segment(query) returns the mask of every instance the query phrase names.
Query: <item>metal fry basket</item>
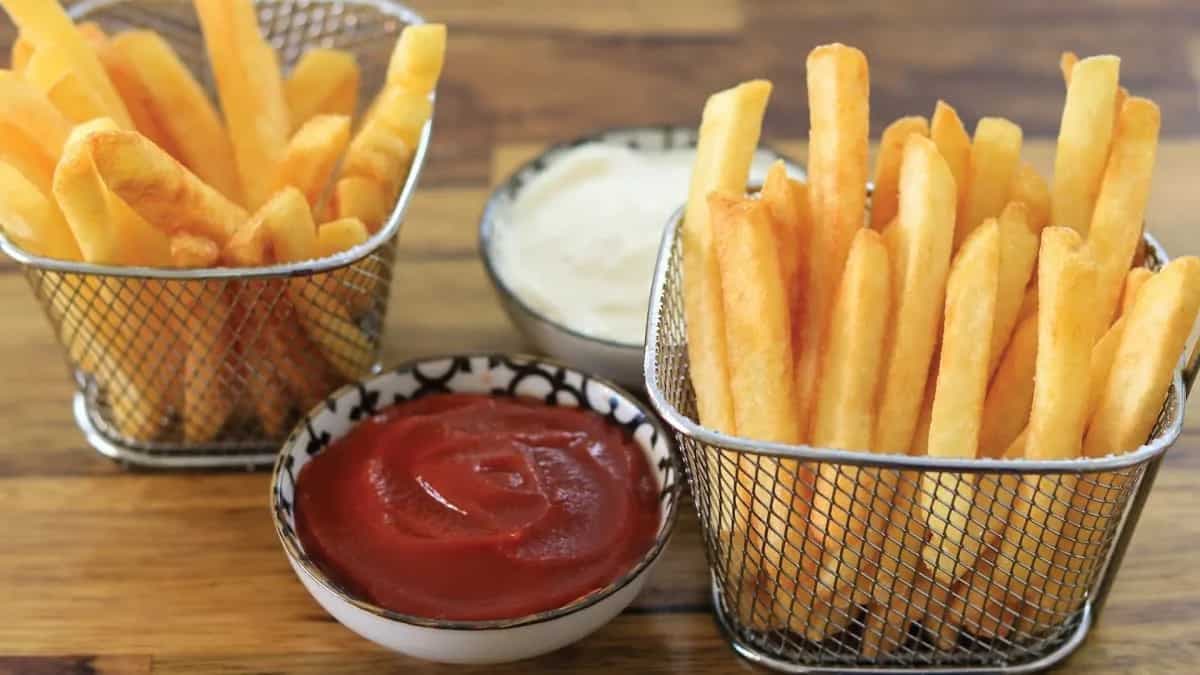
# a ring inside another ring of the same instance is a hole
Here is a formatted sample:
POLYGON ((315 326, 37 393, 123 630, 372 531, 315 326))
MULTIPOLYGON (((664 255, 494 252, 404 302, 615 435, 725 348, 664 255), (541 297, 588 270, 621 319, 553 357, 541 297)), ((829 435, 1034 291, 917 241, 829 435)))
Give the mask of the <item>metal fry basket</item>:
MULTIPOLYGON (((717 619, 738 653, 751 661, 783 671, 808 673, 891 672, 1019 673, 1044 669, 1064 659, 1082 642, 1102 608, 1162 458, 1181 432, 1186 395, 1183 373, 1177 373, 1151 439, 1139 450, 1110 458, 1062 461, 954 460, 866 453, 756 442, 716 432, 698 425, 689 367, 683 305, 679 211, 666 229, 654 279, 645 360, 646 387, 653 405, 674 432, 685 461, 705 543, 717 619)), ((1148 265, 1166 261, 1162 248, 1147 236, 1148 265)))
MULTIPOLYGON (((432 121, 424 127, 405 183, 387 222, 362 245, 321 260, 258 268, 180 270, 101 266, 43 258, 28 253, 0 234, 0 248, 18 262, 61 343, 77 386, 73 414, 91 445, 101 453, 132 464, 165 467, 230 467, 264 465, 274 461, 278 446, 302 414, 343 383, 377 369, 400 225, 417 185, 432 128, 432 121)), ((403 26, 423 22, 420 16, 403 5, 379 0, 260 0, 256 3, 261 26, 287 69, 309 48, 330 47, 353 52, 361 68, 360 111, 382 85, 392 48, 403 26)), ((200 26, 190 1, 93 0, 69 5, 74 19, 97 21, 109 34, 128 29, 152 29, 162 34, 210 93, 214 91, 200 26)))

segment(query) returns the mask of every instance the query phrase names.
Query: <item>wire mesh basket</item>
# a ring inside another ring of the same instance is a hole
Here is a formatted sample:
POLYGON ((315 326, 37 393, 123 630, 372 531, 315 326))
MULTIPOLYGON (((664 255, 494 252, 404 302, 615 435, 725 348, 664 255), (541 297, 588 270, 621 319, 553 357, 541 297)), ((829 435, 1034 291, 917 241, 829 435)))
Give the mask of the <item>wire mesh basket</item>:
MULTIPOLYGON (((1081 643, 1102 607, 1163 455, 1180 434, 1186 398, 1183 373, 1177 373, 1150 441, 1135 452, 1099 459, 1061 461, 955 460, 865 453, 758 442, 722 434, 699 426, 689 369, 682 297, 679 211, 664 233, 652 294, 645 361, 646 388, 653 405, 674 432, 685 461, 705 543, 717 617, 736 651, 756 663, 791 672, 1033 672, 1063 660, 1081 643)), ((1161 264, 1167 258, 1157 243, 1147 236, 1148 264, 1161 264)))
MULTIPOLYGON (((180 270, 102 266, 35 257, 0 234, 0 248, 18 262, 63 347, 78 389, 74 404, 75 420, 98 451, 131 464, 167 467, 265 466, 274 460, 278 446, 302 414, 339 386, 377 369, 400 224, 417 185, 432 128, 431 121, 424 128, 399 198, 385 224, 362 245, 320 260, 258 268, 180 270)), ((261 0, 257 2, 260 26, 288 68, 310 47, 331 47, 353 52, 361 68, 361 108, 382 85, 393 44, 404 26, 423 22, 420 16, 400 3, 371 0, 261 0)), ((214 90, 198 20, 190 1, 93 0, 68 7, 75 20, 94 20, 110 34, 128 29, 154 29, 169 42, 211 95, 214 90)))

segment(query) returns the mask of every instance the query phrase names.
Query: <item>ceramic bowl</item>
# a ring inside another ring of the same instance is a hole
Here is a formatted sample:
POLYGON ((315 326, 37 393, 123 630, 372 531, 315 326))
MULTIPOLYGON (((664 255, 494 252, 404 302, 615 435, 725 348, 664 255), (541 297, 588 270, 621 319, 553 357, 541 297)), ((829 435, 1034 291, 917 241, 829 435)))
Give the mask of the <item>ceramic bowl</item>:
POLYGON ((309 414, 287 439, 274 466, 270 495, 275 528, 288 559, 300 581, 321 606, 346 627, 383 647, 422 659, 447 663, 487 664, 519 660, 554 651, 593 632, 626 608, 639 592, 666 545, 675 523, 682 484, 681 464, 670 437, 643 404, 613 384, 538 357, 497 355, 471 355, 430 358, 405 364, 336 391, 309 414), (556 609, 518 618, 493 621, 450 621, 399 614, 353 596, 330 579, 308 555, 296 534, 293 508, 295 481, 306 464, 361 420, 393 404, 430 394, 456 392, 532 397, 552 405, 587 408, 627 429, 646 456, 661 497, 661 522, 654 544, 631 570, 607 586, 556 609))
MULTIPOLYGON (((631 148, 640 152, 653 153, 696 147, 697 133, 695 128, 666 125, 650 127, 620 127, 597 132, 554 145, 519 168, 493 191, 486 204, 480 223, 480 253, 487 273, 513 323, 536 349, 557 359, 576 365, 635 390, 643 388, 642 366, 644 339, 633 343, 622 342, 587 334, 549 317, 532 306, 507 284, 496 263, 496 243, 502 237, 514 204, 529 181, 544 172, 574 149, 584 144, 597 143, 631 148)), ((770 164, 777 159, 785 159, 791 176, 804 177, 804 170, 779 152, 764 146, 757 150, 750 176, 750 184, 760 184, 770 164)), ((666 196, 670 206, 681 203, 687 195, 666 196)))

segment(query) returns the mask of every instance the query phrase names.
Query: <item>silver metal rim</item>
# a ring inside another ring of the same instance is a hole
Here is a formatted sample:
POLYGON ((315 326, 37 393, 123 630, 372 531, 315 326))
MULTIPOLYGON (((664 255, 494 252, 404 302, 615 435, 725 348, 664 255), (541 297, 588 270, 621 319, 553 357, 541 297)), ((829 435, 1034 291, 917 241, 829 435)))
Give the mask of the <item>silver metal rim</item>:
MULTIPOLYGON (((329 257, 301 262, 248 268, 175 269, 132 266, 113 266, 48 258, 32 254, 9 239, 0 230, 0 250, 20 264, 38 269, 67 273, 172 280, 253 279, 304 276, 348 266, 376 251, 397 233, 417 188, 429 146, 436 110, 436 92, 430 95, 434 105, 429 119, 422 130, 403 188, 391 213, 383 226, 362 244, 329 257)), ((409 24, 425 23, 423 17, 405 5, 377 0, 340 0, 341 2, 369 6, 409 24)), ((119 3, 124 0, 88 0, 70 8, 72 18, 79 18, 105 6, 119 3)))
MULTIPOLYGON (((664 124, 666 125, 624 126, 610 127, 568 140, 555 143, 536 156, 518 166, 491 192, 485 204, 479 223, 479 254, 490 281, 504 300, 540 321, 566 334, 579 339, 595 342, 610 347, 640 353, 647 347, 640 343, 623 342, 584 333, 546 315, 530 305, 509 287, 497 270, 493 261, 492 244, 495 232, 495 217, 502 197, 518 193, 517 178, 540 164, 544 165, 562 153, 586 143, 604 140, 610 135, 620 133, 660 133, 672 136, 685 136, 693 139, 697 134, 695 127, 664 124)), ((804 167, 787 155, 768 145, 761 145, 761 149, 784 161, 790 169, 798 170, 801 175, 805 174, 804 167)))
POLYGON ((1093 619, 1090 601, 1085 604, 1078 625, 1065 642, 1052 652, 1028 663, 1016 665, 976 666, 967 667, 917 666, 811 666, 793 663, 776 658, 743 641, 733 629, 725 609, 718 581, 713 577, 711 584, 711 594, 714 612, 718 625, 733 649, 739 656, 756 665, 782 672, 810 675, 831 675, 857 673, 876 675, 910 675, 915 672, 943 675, 1009 675, 1042 671, 1062 662, 1081 646, 1092 624, 1093 619))
MULTIPOLYGON (((647 336, 643 365, 647 393, 654 410, 676 433, 704 444, 742 452, 808 461, 826 462, 891 469, 958 472, 1037 473, 1090 473, 1118 470, 1141 464, 1165 452, 1182 433, 1183 414, 1174 415, 1162 432, 1135 451, 1109 457, 1062 460, 956 459, 889 454, 754 441, 729 435, 701 426, 677 409, 667 398, 661 387, 657 368, 658 352, 658 329, 669 262, 677 230, 682 222, 684 207, 672 215, 664 231, 656 266, 647 321, 647 336)), ((1186 392, 1182 372, 1177 369, 1171 384, 1180 406, 1186 405, 1186 392)), ((1162 262, 1169 259, 1161 245, 1151 235, 1145 234, 1146 244, 1162 262)))

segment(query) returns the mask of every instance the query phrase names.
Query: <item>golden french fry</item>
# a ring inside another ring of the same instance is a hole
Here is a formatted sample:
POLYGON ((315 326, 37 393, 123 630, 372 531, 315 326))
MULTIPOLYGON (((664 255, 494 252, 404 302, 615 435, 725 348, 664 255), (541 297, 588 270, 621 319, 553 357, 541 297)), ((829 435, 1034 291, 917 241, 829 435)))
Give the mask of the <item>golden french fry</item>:
POLYGON ((78 30, 61 5, 50 0, 3 0, 0 4, 4 7, 21 32, 37 52, 48 45, 61 51, 70 69, 79 79, 83 88, 93 94, 102 106, 103 116, 111 117, 122 129, 133 129, 132 121, 121 99, 85 35, 78 30))
POLYGON ((215 266, 220 257, 220 249, 215 242, 205 237, 182 232, 171 236, 170 241, 170 253, 173 265, 180 268, 205 268, 215 266))
POLYGON ((184 366, 184 405, 183 416, 184 438, 189 443, 205 443, 215 439, 234 410, 236 401, 232 385, 235 375, 231 370, 237 359, 233 352, 231 306, 217 284, 204 283, 183 286, 187 311, 185 326, 190 343, 184 366))
POLYGON ((1121 111, 1113 138, 1112 149, 1104 174, 1087 237, 1087 244, 1099 265, 1095 314, 1102 325, 1107 325, 1115 314, 1119 303, 1122 283, 1130 267, 1141 238, 1144 212, 1148 198, 1161 120, 1158 106, 1146 99, 1135 97, 1127 101, 1121 111))
POLYGON ((387 202, 393 202, 407 173, 407 169, 413 157, 414 148, 408 145, 395 133, 381 124, 367 123, 354 136, 346 152, 341 169, 342 176, 363 178, 374 182, 382 188, 387 202))
MULTIPOLYGON (((947 283, 945 316, 937 381, 931 412, 927 451, 930 456, 945 458, 973 458, 977 454, 979 430, 987 387, 990 340, 979 337, 991 335, 993 329, 1000 261, 999 225, 989 218, 973 232, 953 261, 947 283)), ((922 478, 920 500, 926 513, 930 540, 922 550, 923 558, 939 582, 948 585, 973 566, 981 544, 981 524, 969 513, 975 497, 973 478, 955 474, 926 473, 922 478)))
POLYGON ((1133 303, 1142 285, 1153 275, 1152 271, 1144 267, 1135 267, 1130 269, 1125 278, 1123 285, 1118 317, 1127 314, 1133 303))
MULTIPOLYGON (((1066 51, 1060 55, 1060 67, 1065 85, 1069 87, 1074 68, 1079 61, 1078 57, 1074 52, 1066 51)), ((1118 86, 1114 100, 1114 120, 1116 119, 1124 102, 1129 96, 1128 90, 1122 86, 1118 86)))
POLYGON ((98 264, 161 266, 170 265, 170 246, 167 234, 153 227, 108 189, 95 163, 87 141, 95 133, 118 130, 114 121, 108 118, 100 118, 78 126, 71 132, 53 176, 52 192, 79 246, 84 259, 98 264))
POLYGON ((1104 391, 1084 442, 1084 453, 1090 457, 1100 457, 1134 450, 1146 441, 1158 416, 1173 374, 1194 323, 1200 300, 1200 259, 1183 256, 1173 261, 1145 282, 1124 321, 1125 326, 1104 391))
POLYGON ((1018 315, 1018 321, 1023 320, 1037 312, 1038 295, 1036 279, 1036 275, 1026 290, 1018 315))
POLYGON ((81 123, 100 117, 107 117, 107 111, 98 94, 88 88, 81 75, 72 69, 72 65, 65 50, 56 45, 44 45, 32 54, 23 72, 23 77, 42 91, 51 102, 70 120, 75 123, 81 123))
POLYGON ((908 116, 896 120, 885 129, 881 137, 874 173, 870 215, 870 225, 879 230, 892 220, 898 212, 900 172, 903 151, 908 136, 914 134, 929 137, 929 121, 921 116, 908 116))
POLYGON ((1124 332, 1125 320, 1120 318, 1110 326, 1104 334, 1096 343, 1092 351, 1089 369, 1089 395, 1085 418, 1089 424, 1100 407, 1106 391, 1108 379, 1124 332))
POLYGON ((807 57, 807 73, 810 119, 809 163, 809 188, 811 219, 811 242, 808 248, 808 276, 804 315, 799 337, 800 349, 797 358, 799 413, 801 422, 810 416, 815 405, 819 371, 830 310, 852 241, 865 222, 865 186, 868 178, 869 72, 866 58, 861 51, 841 44, 816 47, 807 57))
POLYGON ((1038 235, 1029 226, 1027 206, 1022 202, 1010 202, 998 218, 1000 233, 1000 260, 999 285, 997 293, 988 372, 990 378, 996 371, 1019 317, 1027 286, 1033 273, 1039 245, 1038 235))
POLYGON ((298 129, 306 122, 317 115, 326 114, 353 116, 358 102, 360 71, 353 53, 335 49, 318 48, 307 51, 296 64, 284 85, 284 90, 293 129, 298 129))
POLYGON ((939 151, 947 163, 954 178, 956 186, 956 200, 957 208, 960 212, 966 202, 966 195, 970 172, 971 150, 971 140, 956 110, 946 102, 939 100, 936 105, 931 119, 930 136, 937 146, 939 151))
POLYGON ((1114 123, 1113 111, 1118 82, 1120 59, 1114 56, 1096 56, 1080 60, 1072 69, 1057 142, 1052 190, 1052 221, 1054 225, 1070 227, 1087 236, 1113 133, 1114 123))
POLYGON ((23 71, 34 51, 34 47, 22 34, 18 33, 11 46, 10 53, 10 68, 12 72, 19 74, 23 73, 23 71))
MULTIPOLYGON (((816 446, 856 450, 872 450, 872 437, 876 422, 875 399, 884 358, 883 352, 892 295, 888 252, 878 232, 863 228, 856 234, 831 312, 828 346, 823 366, 810 443, 816 446)), ((824 554, 819 575, 818 596, 840 608, 868 599, 865 582, 860 587, 859 575, 872 577, 876 557, 868 542, 879 542, 887 526, 883 505, 890 501, 890 494, 875 502, 878 469, 821 463, 809 517, 810 535, 823 541, 824 554)))
POLYGON ((153 31, 141 30, 122 33, 112 39, 112 47, 133 70, 142 90, 149 97, 146 101, 153 119, 161 125, 161 130, 168 137, 172 155, 204 181, 234 202, 241 201, 241 191, 232 146, 218 114, 201 86, 168 43, 153 31))
POLYGON ((45 194, 49 193, 51 177, 71 127, 70 121, 33 85, 19 78, 11 72, 0 70, 0 132, 5 140, 0 145, 0 159, 16 167, 45 194))
POLYGON ((406 26, 398 39, 391 56, 387 72, 387 85, 397 85, 416 94, 426 95, 433 91, 440 76, 443 67, 446 44, 446 28, 444 24, 435 23, 406 26))
POLYGON ((152 103, 152 93, 142 81, 134 64, 118 49, 114 46, 114 40, 109 40, 96 47, 100 60, 130 115, 135 129, 173 156, 178 157, 180 153, 173 143, 165 128, 165 120, 159 119, 152 103))
MULTIPOLYGON (((735 424, 740 435, 759 440, 798 444, 801 434, 796 415, 795 385, 789 365, 793 362, 790 318, 770 218, 764 202, 724 193, 712 193, 708 199, 714 251, 720 269, 729 380, 735 424)), ((782 484, 784 476, 799 477, 800 467, 796 461, 779 460, 742 458, 743 471, 765 470, 782 483, 774 485, 760 483, 753 486, 752 519, 749 528, 752 545, 761 551, 760 569, 769 577, 796 583, 782 583, 776 601, 787 608, 792 594, 811 592, 812 573, 793 562, 806 549, 804 491, 782 484)))
POLYGON ((274 53, 260 34, 253 3, 218 0, 193 0, 201 24, 242 187, 241 192, 248 207, 255 210, 271 195, 277 167, 283 156, 290 127, 281 74, 274 53))
POLYGON ((712 191, 740 192, 745 190, 751 161, 758 143, 763 116, 772 87, 768 81, 755 80, 712 95, 705 104, 691 179, 682 233, 684 285, 683 292, 687 325, 690 372, 696 394, 699 420, 705 427, 736 434, 729 381, 721 283, 709 214, 708 196, 712 191))
POLYGON ((343 115, 322 115, 313 116, 299 128, 289 141, 279 165, 275 186, 276 191, 284 186, 294 186, 301 190, 312 210, 318 210, 331 183, 334 172, 346 149, 350 138, 350 117, 343 115))
POLYGON ((761 191, 761 198, 767 207, 772 221, 780 266, 788 299, 789 314, 793 317, 793 324, 800 307, 803 278, 802 273, 802 261, 807 242, 807 222, 808 218, 807 185, 788 179, 785 163, 778 159, 769 169, 761 191))
POLYGON ((339 179, 334 187, 332 211, 337 218, 356 218, 362 221, 371 233, 377 232, 389 215, 390 207, 383 188, 374 180, 360 176, 348 176, 339 179))
POLYGON ((85 151, 90 153, 97 169, 108 189, 121 198, 148 223, 165 232, 185 231, 210 238, 220 246, 225 244, 238 226, 248 218, 246 212, 203 181, 176 160, 136 131, 100 130, 86 136, 82 141, 85 151))
POLYGON ((361 221, 355 218, 342 218, 324 223, 317 228, 317 234, 315 250, 315 258, 328 257, 362 244, 368 239, 369 235, 365 226, 361 221))
POLYGON ((999 458, 1027 425, 1033 398, 1033 381, 1037 348, 1038 324, 1036 310, 1032 314, 1022 319, 1014 331, 991 381, 985 402, 979 435, 979 457, 999 458))
POLYGON ((1028 213, 1028 224, 1032 231, 1038 233, 1049 224, 1051 208, 1051 198, 1048 184, 1032 164, 1027 161, 1022 161, 1011 187, 1011 201, 1024 203, 1028 213))
MULTIPOLYGON (((1034 393, 1024 454, 1031 459, 1066 459, 1079 456, 1086 420, 1092 354, 1098 326, 1089 311, 1095 292, 1096 264, 1072 228, 1052 226, 1043 231, 1038 264, 1039 311, 1034 393)), ((1074 475, 1024 477, 1019 487, 1018 498, 1025 507, 1013 511, 1001 547, 1001 559, 1007 561, 1006 583, 997 584, 991 599, 998 600, 1005 590, 1024 594, 1024 601, 1034 606, 1052 605, 1056 590, 1050 576, 1059 536, 1064 530, 1076 482, 1074 475)))
MULTIPOLYGON (((914 388, 911 383, 928 379, 941 317, 955 225, 957 187, 951 170, 932 140, 910 137, 904 148, 899 187, 900 202, 897 219, 884 236, 891 262, 892 314, 884 352, 883 371, 878 400, 878 414, 872 444, 877 453, 908 453, 921 415, 924 388, 914 388)), ((877 493, 882 504, 879 513, 890 522, 885 528, 873 529, 868 539, 873 548, 882 547, 875 579, 875 598, 882 604, 871 612, 876 621, 886 618, 889 632, 878 632, 877 639, 896 638, 895 615, 907 613, 900 603, 907 599, 918 557, 914 554, 907 567, 898 544, 911 536, 914 543, 923 537, 924 517, 919 518, 919 530, 908 527, 914 494, 912 477, 886 471, 880 472, 877 493), (903 493, 891 509, 892 494, 903 493)), ((872 579, 860 575, 860 590, 872 579)))
POLYGON ((26 250, 37 255, 64 260, 81 260, 82 256, 77 242, 58 208, 44 193, 16 168, 0 160, 0 190, 4 196, 0 200, 0 226, 7 237, 26 250))
POLYGON ((979 120, 973 140, 965 201, 960 209, 960 215, 956 230, 955 245, 960 247, 969 234, 987 218, 998 216, 1009 199, 1010 192, 1019 168, 1022 132, 1020 127, 1004 118, 984 117, 979 120))

